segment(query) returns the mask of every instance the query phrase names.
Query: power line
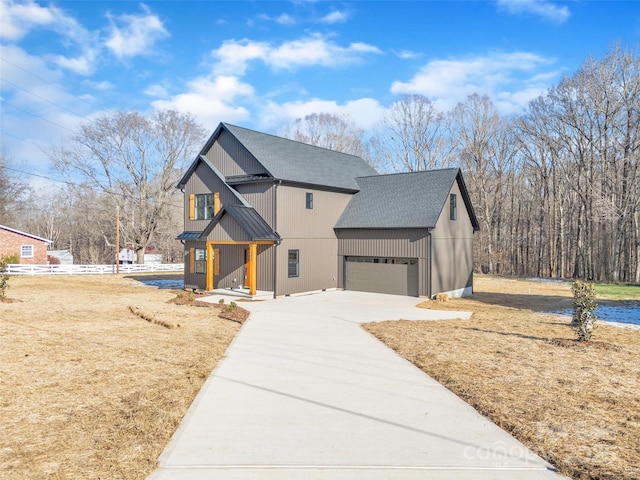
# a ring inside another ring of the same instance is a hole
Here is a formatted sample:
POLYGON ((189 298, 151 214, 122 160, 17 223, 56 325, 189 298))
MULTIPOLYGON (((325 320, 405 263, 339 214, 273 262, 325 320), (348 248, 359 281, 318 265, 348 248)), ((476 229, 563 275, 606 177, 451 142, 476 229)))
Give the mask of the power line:
MULTIPOLYGON (((59 86, 45 79, 13 62, 1 56, 0 55, 0 60, 1 60, 24 72, 41 81, 46 84, 50 85, 58 90, 63 93, 68 94, 68 92, 63 89, 59 86)), ((80 98, 80 100, 87 104, 91 106, 91 104, 84 99, 80 98)))
MULTIPOLYGON (((81 187, 88 188, 99 193, 105 193, 109 195, 112 195, 127 199, 136 200, 140 200, 142 199, 130 195, 114 192, 106 192, 102 189, 89 185, 82 185, 71 181, 59 179, 40 174, 37 174, 32 172, 28 172, 10 167, 6 166, 5 169, 22 174, 36 177, 64 184, 75 187, 81 187)), ((183 205, 179 205, 170 203, 165 203, 165 205, 183 209, 183 205)), ((153 203, 161 203, 152 199, 146 199, 153 203)))
POLYGON ((56 103, 42 96, 32 92, 26 89, 15 83, 5 79, 1 81, 12 85, 16 88, 23 91, 28 94, 45 101, 50 104, 66 111, 80 118, 87 118, 75 112, 66 107, 56 103))
POLYGON ((78 134, 78 132, 70 129, 69 128, 57 123, 47 119, 42 116, 21 108, 16 106, 9 102, 4 99, 0 99, 3 103, 15 109, 44 121, 58 127, 68 131, 75 134, 78 134))

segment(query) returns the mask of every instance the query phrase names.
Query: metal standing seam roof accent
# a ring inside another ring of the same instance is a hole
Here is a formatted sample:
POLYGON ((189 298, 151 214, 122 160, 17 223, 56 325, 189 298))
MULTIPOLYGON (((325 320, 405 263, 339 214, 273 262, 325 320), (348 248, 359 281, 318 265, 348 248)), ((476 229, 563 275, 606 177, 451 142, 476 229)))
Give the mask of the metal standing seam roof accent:
POLYGON ((184 231, 176 237, 176 239, 181 240, 196 240, 201 236, 202 232, 188 231, 184 231))
POLYGON ((226 123, 221 123, 223 127, 236 138, 275 179, 307 184, 337 188, 353 191, 360 190, 355 178, 372 175, 378 175, 376 171, 360 157, 323 148, 231 125, 226 123))
POLYGON ((226 213, 230 214, 233 218, 252 241, 279 241, 281 238, 267 223, 258 213, 253 207, 242 205, 230 205, 228 204, 223 206, 216 216, 212 220, 202 233, 198 236, 200 240, 206 240, 208 236, 226 213))
MULTIPOLYGON (((431 228, 435 226, 453 185, 460 172, 457 168, 364 177, 356 179, 361 190, 353 196, 336 224, 334 228, 431 228)), ((461 187, 467 208, 470 208, 465 186, 461 182, 461 187)), ((475 229, 478 224, 471 209, 470 214, 475 229)))

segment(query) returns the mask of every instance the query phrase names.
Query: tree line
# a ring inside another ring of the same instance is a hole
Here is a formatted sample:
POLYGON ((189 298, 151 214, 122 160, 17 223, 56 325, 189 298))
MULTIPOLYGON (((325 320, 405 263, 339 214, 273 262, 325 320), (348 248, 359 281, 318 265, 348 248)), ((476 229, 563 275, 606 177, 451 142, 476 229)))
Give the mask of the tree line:
POLYGON ((484 273, 559 278, 581 278, 595 281, 640 283, 640 57, 615 45, 601 61, 589 57, 574 75, 563 78, 559 83, 531 102, 521 115, 501 116, 490 97, 473 94, 447 112, 438 111, 427 97, 409 94, 393 103, 385 117, 371 133, 362 131, 348 118, 325 114, 314 114, 300 120, 285 133, 291 138, 324 146, 355 145, 344 151, 365 156, 381 172, 415 171, 459 166, 463 171, 481 229, 474 242, 475 270, 484 273), (318 134, 323 123, 325 127, 325 137, 318 134), (340 133, 349 137, 349 141, 335 137, 340 133))
MULTIPOLYGON (((299 119, 277 132, 288 138, 361 156, 383 173, 461 167, 481 228, 474 241, 476 271, 482 273, 640 283, 640 57, 615 45, 603 59, 588 58, 574 75, 568 76, 534 100, 520 115, 502 115, 489 97, 473 94, 448 111, 441 111, 425 96, 409 95, 396 99, 380 122, 370 131, 361 130, 348 116, 319 112, 299 119)), ((23 180, 11 173, 4 155, 0 159, 0 223, 22 228, 56 241, 57 248, 71 248, 78 263, 112 263, 114 250, 115 212, 120 210, 123 244, 132 244, 140 256, 151 243, 165 254, 165 260, 181 259, 181 245, 173 239, 182 228, 182 196, 173 187, 204 142, 206 132, 189 116, 165 110, 147 118, 135 112, 106 115, 84 125, 65 147, 48 150, 54 166, 70 183, 51 194, 29 193, 23 180)))

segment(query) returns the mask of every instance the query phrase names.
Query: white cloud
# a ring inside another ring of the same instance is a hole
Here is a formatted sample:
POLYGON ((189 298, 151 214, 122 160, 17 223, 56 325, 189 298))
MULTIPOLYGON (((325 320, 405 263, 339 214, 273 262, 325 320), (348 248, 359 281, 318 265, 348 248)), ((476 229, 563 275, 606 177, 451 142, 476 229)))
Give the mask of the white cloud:
POLYGON ((497 53, 465 59, 435 60, 428 63, 408 82, 397 81, 392 83, 391 92, 397 94, 420 94, 427 97, 443 110, 448 109, 472 94, 485 94, 495 100, 501 98, 503 102, 502 111, 515 111, 526 105, 528 101, 540 94, 556 80, 559 74, 553 71, 540 71, 552 64, 552 60, 527 52, 516 52, 514 53, 497 53))
POLYGON ((511 14, 534 14, 559 24, 564 23, 570 16, 570 9, 566 6, 558 6, 546 0, 497 0, 499 8, 506 11, 511 14))
POLYGON ((9 42, 18 42, 32 30, 39 28, 55 32, 61 36, 66 47, 77 46, 81 52, 78 56, 50 55, 46 57, 56 65, 82 75, 90 75, 95 69, 95 63, 99 50, 97 46, 97 35, 88 31, 72 17, 53 5, 42 7, 31 0, 19 3, 10 0, 0 2, 0 38, 9 42))
POLYGON ((50 57, 52 59, 53 63, 61 67, 74 72, 80 75, 90 75, 95 71, 97 51, 88 47, 82 54, 76 57, 67 57, 60 55, 54 55, 50 57))
POLYGON ((155 109, 173 109, 194 115, 206 128, 214 128, 220 121, 238 121, 248 119, 249 111, 241 105, 241 101, 253 96, 254 92, 253 87, 245 83, 240 82, 235 76, 219 76, 212 79, 203 77, 198 77, 187 84, 188 92, 177 95, 168 100, 156 100, 152 104, 155 109))
POLYGON ((114 54, 117 57, 121 59, 141 55, 148 55, 152 53, 155 47, 156 42, 168 37, 169 35, 162 22, 157 16, 151 13, 148 7, 142 5, 144 13, 140 15, 133 15, 125 14, 117 17, 110 14, 108 16, 110 23, 110 35, 105 44, 114 54))
POLYGON ((114 88, 114 84, 108 81, 95 82, 91 81, 86 81, 83 83, 93 89, 100 91, 106 91, 113 90, 114 88))
POLYGON ((283 13, 276 18, 276 23, 283 25, 294 25, 297 23, 295 18, 290 15, 286 14, 283 13))
POLYGON ((144 90, 144 94, 148 96, 156 97, 160 97, 160 98, 168 96, 168 92, 164 86, 155 84, 156 85, 151 85, 144 90))
POLYGON ((60 30, 66 28, 78 28, 77 22, 72 18, 63 13, 61 10, 53 6, 43 7, 30 0, 26 2, 16 2, 12 0, 3 0, 0 4, 0 37, 6 40, 15 41, 19 40, 29 33, 30 30, 38 27, 49 26, 60 30))
POLYGON ((279 104, 275 102, 267 102, 262 108, 258 115, 258 129, 273 130, 291 123, 297 119, 315 113, 329 113, 341 115, 348 114, 351 118, 360 128, 367 129, 371 127, 381 119, 386 109, 376 100, 369 98, 363 98, 340 104, 332 100, 313 99, 306 101, 295 101, 279 104))
POLYGON ((401 50, 403 51, 394 52, 399 58, 404 59, 412 59, 420 57, 421 55, 420 53, 407 50, 401 50))
POLYGON ((251 61, 260 61, 269 67, 280 70, 285 69, 295 69, 300 67, 321 66, 332 68, 340 67, 362 61, 362 57, 367 54, 377 54, 381 53, 377 47, 359 42, 343 47, 318 34, 314 34, 300 39, 285 42, 277 46, 264 42, 256 42, 246 39, 238 41, 234 40, 225 41, 220 48, 212 52, 214 57, 218 60, 214 71, 219 74, 244 75, 248 66, 251 61))
POLYGON ((332 24, 343 23, 347 21, 350 15, 348 12, 342 11, 333 11, 323 17, 319 20, 321 23, 332 24))

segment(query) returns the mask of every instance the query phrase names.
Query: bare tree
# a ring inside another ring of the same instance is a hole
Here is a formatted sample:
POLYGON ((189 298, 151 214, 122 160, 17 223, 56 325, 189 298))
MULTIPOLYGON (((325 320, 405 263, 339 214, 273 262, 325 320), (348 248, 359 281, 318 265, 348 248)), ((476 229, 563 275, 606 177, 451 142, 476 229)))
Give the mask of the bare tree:
POLYGON ((26 182, 22 181, 19 177, 10 170, 9 161, 5 153, 0 153, 0 223, 17 228, 22 226, 22 220, 25 209, 24 204, 30 190, 26 182))
POLYGON ((377 162, 383 170, 400 172, 405 170, 410 172, 445 167, 450 165, 453 161, 451 145, 446 134, 445 118, 442 113, 438 112, 432 102, 424 96, 418 95, 406 95, 393 103, 384 118, 376 129, 377 133, 372 140, 373 148, 377 162))
MULTIPOLYGON (((204 140, 205 132, 190 115, 181 114, 175 111, 160 111, 147 118, 136 112, 122 112, 98 117, 94 122, 83 124, 79 133, 73 136, 70 146, 52 149, 51 157, 55 166, 71 178, 85 182, 87 186, 107 195, 111 202, 113 215, 118 205, 125 219, 121 225, 124 242, 131 244, 136 252, 138 263, 144 263, 144 251, 158 231, 159 225, 174 194, 174 188, 187 162, 192 160, 193 154, 204 140)), ((98 204, 84 206, 89 211, 95 210, 98 204)))
POLYGON ((484 273, 497 273, 496 262, 504 264, 505 258, 500 239, 504 222, 503 214, 508 185, 507 179, 513 170, 517 149, 514 141, 511 122, 501 117, 488 97, 473 94, 463 102, 459 103, 450 114, 450 126, 449 133, 461 166, 467 175, 470 193, 474 201, 476 214, 481 225, 479 239, 476 243, 476 256, 484 273))
POLYGON ((293 125, 287 126, 283 132, 283 136, 296 141, 362 157, 367 160, 367 151, 363 138, 364 133, 348 115, 342 115, 327 113, 314 113, 301 118, 296 119, 293 125))

